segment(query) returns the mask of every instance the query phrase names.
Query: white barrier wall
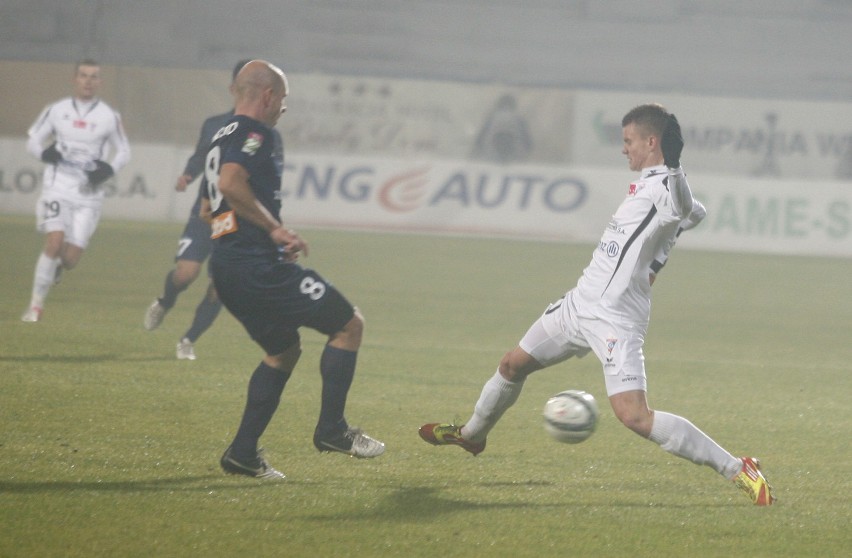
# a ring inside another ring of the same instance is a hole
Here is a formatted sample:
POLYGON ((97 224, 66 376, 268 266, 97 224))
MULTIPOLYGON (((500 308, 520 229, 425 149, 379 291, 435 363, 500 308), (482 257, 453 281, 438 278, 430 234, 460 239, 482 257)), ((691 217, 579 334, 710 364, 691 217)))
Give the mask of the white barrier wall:
MULTIPOLYGON (((369 157, 337 157, 296 153, 288 155, 282 189, 285 221, 297 225, 395 231, 517 237, 590 243, 596 241, 623 196, 636 173, 587 167, 477 165, 466 161, 422 161, 369 157)), ((852 257, 852 183, 836 181, 760 180, 702 173, 688 174, 694 190, 709 210, 704 224, 681 239, 681 246, 713 250, 852 257)), ((162 221, 184 221, 193 202, 197 181, 186 194, 177 194, 172 187, 190 151, 171 146, 134 144, 132 162, 121 171, 104 205, 104 218, 162 221)), ((41 164, 26 153, 21 139, 0 139, 0 213, 33 214, 40 187, 41 164)))

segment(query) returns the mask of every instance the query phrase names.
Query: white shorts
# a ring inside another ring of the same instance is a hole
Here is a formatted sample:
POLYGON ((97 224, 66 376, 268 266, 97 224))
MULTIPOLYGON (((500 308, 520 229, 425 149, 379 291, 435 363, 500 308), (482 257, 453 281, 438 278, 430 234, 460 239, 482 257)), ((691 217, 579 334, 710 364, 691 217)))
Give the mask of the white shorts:
POLYGON ((541 364, 547 367, 573 357, 582 358, 592 350, 601 362, 608 396, 627 391, 647 390, 643 353, 644 331, 638 331, 629 326, 619 325, 601 319, 580 317, 574 303, 573 292, 568 292, 564 298, 548 306, 542 315, 529 329, 518 345, 541 364))
POLYGON ((65 235, 64 241, 84 249, 86 248, 98 225, 101 212, 100 208, 75 203, 59 197, 42 194, 37 203, 36 209, 37 223, 37 229, 43 233, 62 231, 65 235))

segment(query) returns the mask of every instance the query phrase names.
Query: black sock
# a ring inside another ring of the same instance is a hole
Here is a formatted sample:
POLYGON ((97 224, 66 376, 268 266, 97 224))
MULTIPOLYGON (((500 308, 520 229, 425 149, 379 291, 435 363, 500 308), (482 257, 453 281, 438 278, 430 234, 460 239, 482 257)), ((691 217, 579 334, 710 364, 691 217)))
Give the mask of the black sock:
POLYGON ((184 285, 180 287, 176 287, 173 283, 172 279, 174 274, 174 269, 167 274, 165 282, 163 296, 159 298, 160 305, 167 310, 171 309, 175 304, 177 296, 186 289, 189 285, 184 285))
POLYGON ((184 337, 188 339, 193 343, 212 325, 221 309, 222 305, 218 298, 212 297, 207 293, 196 309, 194 319, 189 330, 185 333, 184 337))
POLYGON ((277 408, 280 400, 281 394, 292 371, 282 371, 271 367, 261 362, 254 372, 249 383, 246 405, 240 426, 232 444, 232 453, 237 459, 248 460, 256 457, 258 441, 269 423, 277 408))
POLYGON ((345 406, 348 393, 353 380, 358 352, 339 349, 326 345, 320 361, 320 370, 322 378, 322 394, 321 409, 315 435, 323 438, 330 435, 336 434, 348 428, 344 415, 345 406))

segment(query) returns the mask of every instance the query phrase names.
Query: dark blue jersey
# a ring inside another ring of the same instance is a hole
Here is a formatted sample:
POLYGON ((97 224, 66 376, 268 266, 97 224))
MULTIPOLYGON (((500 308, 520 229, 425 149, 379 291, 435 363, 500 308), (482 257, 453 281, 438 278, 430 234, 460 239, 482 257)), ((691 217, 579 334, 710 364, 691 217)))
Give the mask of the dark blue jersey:
POLYGON ((268 232, 236 214, 218 190, 218 180, 221 166, 227 163, 236 163, 243 167, 249 175, 249 184, 257 200, 277 219, 281 210, 280 190, 283 167, 283 157, 276 146, 280 146, 280 139, 276 140, 277 132, 257 120, 241 115, 236 115, 215 134, 206 158, 204 178, 202 185, 203 195, 210 200, 213 218, 214 257, 226 261, 235 261, 253 257, 280 258, 283 250, 270 239, 268 232))
MULTIPOLYGON (((227 112, 209 117, 204 121, 194 152, 187 160, 183 174, 191 176, 190 182, 199 176, 204 169, 204 161, 209 149, 213 136, 232 119, 234 113, 233 109, 227 112)), ((273 129, 274 150, 277 156, 283 160, 283 142, 279 130, 273 129)), ((190 217, 198 217, 204 184, 202 183, 199 188, 196 200, 190 212, 190 217)))
MULTIPOLYGON (((199 176, 204 169, 204 161, 209 149, 213 135, 229 121, 233 116, 233 109, 225 113, 215 115, 208 118, 203 123, 195 149, 192 155, 187 159, 183 174, 191 176, 190 183, 199 176)), ((198 217, 202 195, 202 183, 199 187, 198 194, 190 213, 190 217, 198 217)))
POLYGON ((183 173, 192 177, 193 180, 199 176, 204 169, 204 163, 212 138, 216 132, 232 119, 234 111, 230 111, 209 117, 203 123, 195 149, 192 155, 187 160, 183 173))

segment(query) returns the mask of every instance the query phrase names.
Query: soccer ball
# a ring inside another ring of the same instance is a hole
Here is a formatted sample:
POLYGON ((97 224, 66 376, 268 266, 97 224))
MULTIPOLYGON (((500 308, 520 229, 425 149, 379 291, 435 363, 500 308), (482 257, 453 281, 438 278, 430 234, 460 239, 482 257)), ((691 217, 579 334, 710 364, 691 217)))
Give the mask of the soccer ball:
POLYGON ((549 398, 545 405, 543 414, 545 430, 556 440, 560 442, 573 444, 581 442, 589 438, 596 428, 599 413, 596 401, 592 395, 586 392, 578 390, 568 390, 559 393, 549 398))

